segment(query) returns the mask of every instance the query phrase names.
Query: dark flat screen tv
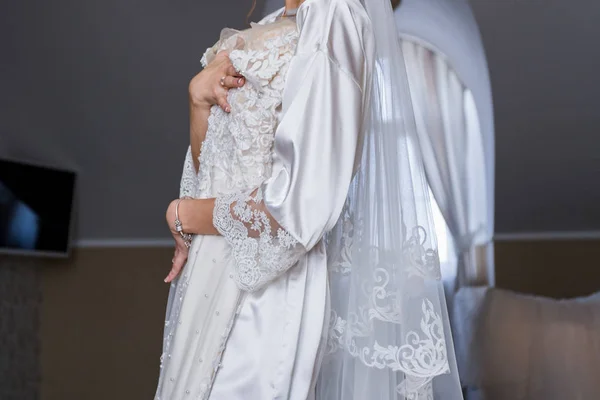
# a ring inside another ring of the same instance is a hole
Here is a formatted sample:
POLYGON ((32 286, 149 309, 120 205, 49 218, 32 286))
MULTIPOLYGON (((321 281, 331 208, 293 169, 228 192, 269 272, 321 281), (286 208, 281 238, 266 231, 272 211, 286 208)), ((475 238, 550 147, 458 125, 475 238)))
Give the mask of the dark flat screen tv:
POLYGON ((0 159, 0 253, 18 254, 40 256, 68 256, 70 248, 70 236, 72 224, 72 214, 76 176, 74 172, 26 163, 0 159))

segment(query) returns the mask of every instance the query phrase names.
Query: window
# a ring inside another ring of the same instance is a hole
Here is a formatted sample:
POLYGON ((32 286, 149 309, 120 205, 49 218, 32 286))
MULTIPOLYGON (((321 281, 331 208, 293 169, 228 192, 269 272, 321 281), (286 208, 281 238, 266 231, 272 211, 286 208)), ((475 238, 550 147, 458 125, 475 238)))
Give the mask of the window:
POLYGON ((437 238, 439 258, 440 258, 440 266, 443 280, 448 281, 455 281, 456 275, 457 257, 453 237, 431 190, 429 190, 430 201, 435 230, 437 238))

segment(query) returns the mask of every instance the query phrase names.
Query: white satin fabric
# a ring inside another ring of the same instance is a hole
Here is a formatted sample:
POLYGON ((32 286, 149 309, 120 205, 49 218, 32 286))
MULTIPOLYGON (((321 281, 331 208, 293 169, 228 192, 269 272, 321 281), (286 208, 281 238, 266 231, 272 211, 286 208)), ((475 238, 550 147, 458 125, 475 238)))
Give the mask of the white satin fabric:
POLYGON ((294 27, 296 34, 293 47, 282 45, 276 52, 271 38, 289 33, 289 19, 282 19, 280 10, 264 19, 261 24, 243 32, 226 31, 217 46, 207 52, 206 63, 219 50, 230 49, 233 64, 244 73, 248 82, 243 88, 231 90, 228 97, 233 111, 227 115, 214 106, 200 160, 200 173, 195 175, 190 150, 186 158, 181 194, 197 197, 213 197, 226 206, 215 210, 215 225, 224 237, 195 237, 182 277, 172 287, 169 300, 157 400, 201 399, 246 400, 284 399, 301 400, 312 398, 326 339, 329 315, 327 265, 323 235, 335 225, 345 202, 358 154, 373 63, 373 48, 369 19, 360 3, 354 0, 307 0, 298 11, 294 27), (235 224, 257 216, 263 224, 277 226, 278 238, 286 237, 286 243, 276 242, 269 231, 256 234, 256 224, 235 224), (259 264, 266 259, 260 246, 279 246, 276 256, 281 257, 282 263, 270 257, 267 266, 259 264), (261 199, 244 200, 242 193, 258 190, 263 194, 261 199), (267 128, 274 115, 275 127, 267 128), (287 266, 291 252, 295 261, 287 266), (260 254, 253 260, 249 255, 260 254))

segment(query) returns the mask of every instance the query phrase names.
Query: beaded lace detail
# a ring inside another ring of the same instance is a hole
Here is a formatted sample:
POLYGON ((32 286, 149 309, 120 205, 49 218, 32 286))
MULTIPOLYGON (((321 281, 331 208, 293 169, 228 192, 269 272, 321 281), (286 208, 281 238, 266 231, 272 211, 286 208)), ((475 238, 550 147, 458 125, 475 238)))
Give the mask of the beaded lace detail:
POLYGON ((259 188, 254 194, 250 193, 233 194, 224 196, 217 199, 214 211, 214 225, 232 246, 236 265, 235 279, 239 287, 248 291, 255 291, 294 265, 305 252, 304 248, 286 231, 280 227, 273 227, 270 219, 262 201, 262 192, 259 188))
MULTIPOLYGON (((288 64, 294 53, 298 35, 294 23, 282 21, 270 25, 281 24, 282 29, 274 29, 269 26, 253 25, 252 29, 231 36, 215 48, 228 51, 233 65, 245 77, 247 82, 243 87, 229 90, 228 100, 231 107, 231 113, 227 113, 217 106, 212 107, 209 118, 207 134, 201 149, 199 174, 195 197, 215 197, 226 194, 256 188, 271 175, 272 155, 274 136, 278 121, 277 117, 280 111, 283 91, 288 64), (218 188, 213 184, 219 182, 218 188)), ((211 61, 216 51, 212 47, 203 58, 207 62, 211 61)))

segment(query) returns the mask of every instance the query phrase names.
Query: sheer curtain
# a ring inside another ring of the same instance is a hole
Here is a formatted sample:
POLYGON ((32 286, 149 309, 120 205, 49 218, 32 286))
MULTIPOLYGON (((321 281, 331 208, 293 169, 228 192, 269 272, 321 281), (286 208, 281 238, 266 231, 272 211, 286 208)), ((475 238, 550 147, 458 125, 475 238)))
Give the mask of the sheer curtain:
MULTIPOLYGON (((463 84, 452 67, 441 53, 415 38, 403 37, 402 44, 406 57, 411 92, 415 106, 418 134, 429 184, 436 202, 452 235, 452 239, 458 258, 455 287, 493 284, 493 221, 488 220, 491 202, 488 198, 487 188, 486 159, 478 113, 472 93, 463 84)), ((445 229, 438 220, 438 231, 445 229)))
POLYGON ((440 267, 446 293, 446 298, 449 303, 452 299, 452 293, 453 293, 457 275, 457 256, 453 236, 430 188, 429 191, 429 201, 431 205, 434 225, 438 242, 438 251, 440 262, 440 267))
MULTIPOLYGON (((446 267, 447 286, 455 290, 462 286, 494 285, 493 244, 494 216, 494 127, 491 88, 487 63, 478 27, 467 0, 403 0, 396 12, 396 23, 403 43, 413 99, 419 115, 419 136, 424 154, 427 176, 436 202, 451 234, 459 261, 456 273, 459 279, 453 282, 453 270, 446 267)), ((438 222, 438 237, 444 229, 438 222)))

